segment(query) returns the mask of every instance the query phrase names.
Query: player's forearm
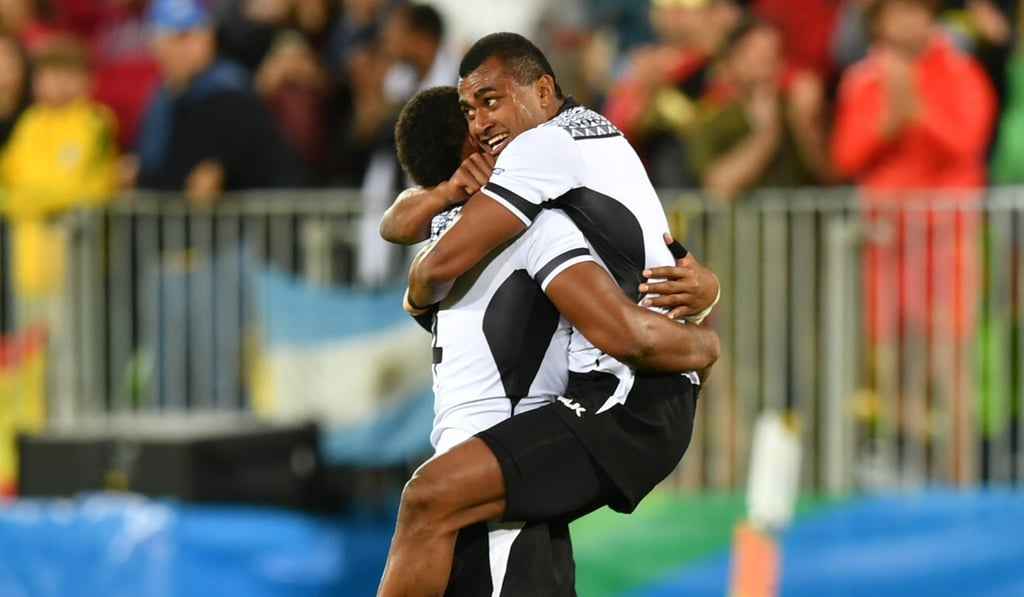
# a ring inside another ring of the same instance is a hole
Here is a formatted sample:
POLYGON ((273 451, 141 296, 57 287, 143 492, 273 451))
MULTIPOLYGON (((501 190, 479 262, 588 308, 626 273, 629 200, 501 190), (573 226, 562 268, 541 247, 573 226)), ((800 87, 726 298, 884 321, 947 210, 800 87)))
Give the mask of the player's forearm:
POLYGON ((664 372, 679 372, 703 369, 714 363, 718 356, 718 339, 713 331, 693 325, 680 323, 652 310, 637 306, 624 295, 606 271, 594 262, 584 262, 568 268, 550 282, 544 291, 565 318, 596 347, 607 354, 641 369, 664 372))
POLYGON ((604 352, 640 370, 664 373, 671 373, 702 370, 716 363, 719 353, 719 340, 717 334, 711 329, 696 325, 681 323, 649 310, 635 307, 627 314, 611 317, 611 324, 607 327, 615 333, 607 334, 602 330, 580 330, 595 346, 604 352))
POLYGON ((470 269, 490 253, 522 232, 525 226, 510 210, 491 198, 478 193, 468 200, 453 223, 435 241, 421 250, 414 259, 409 275, 409 297, 415 304, 423 306, 435 303, 446 297, 456 279, 470 269))
POLYGON ((381 237, 390 242, 402 245, 410 245, 429 239, 431 219, 448 205, 448 199, 436 187, 432 188, 415 187, 403 191, 385 213, 380 222, 379 230, 381 237))
POLYGON ((648 310, 652 317, 644 316, 635 340, 637 350, 623 360, 641 370, 664 372, 698 371, 708 368, 717 361, 720 349, 719 339, 716 333, 709 328, 673 321, 648 310))
POLYGON ((449 293, 456 277, 447 275, 443 269, 437 267, 441 263, 436 257, 437 242, 435 242, 421 249, 414 258, 409 270, 406 302, 415 309, 424 309, 441 301, 449 293))

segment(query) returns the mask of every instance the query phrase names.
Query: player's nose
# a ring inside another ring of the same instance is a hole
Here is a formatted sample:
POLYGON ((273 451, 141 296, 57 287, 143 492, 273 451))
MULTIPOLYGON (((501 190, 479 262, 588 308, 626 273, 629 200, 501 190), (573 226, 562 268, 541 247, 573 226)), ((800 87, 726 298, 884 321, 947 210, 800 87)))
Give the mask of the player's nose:
POLYGON ((485 134, 490 127, 490 123, 484 123, 481 119, 477 118, 470 122, 470 132, 474 137, 479 138, 485 135, 485 134))
POLYGON ((493 124, 493 121, 485 113, 477 112, 469 123, 471 135, 472 134, 479 137, 487 133, 493 124))

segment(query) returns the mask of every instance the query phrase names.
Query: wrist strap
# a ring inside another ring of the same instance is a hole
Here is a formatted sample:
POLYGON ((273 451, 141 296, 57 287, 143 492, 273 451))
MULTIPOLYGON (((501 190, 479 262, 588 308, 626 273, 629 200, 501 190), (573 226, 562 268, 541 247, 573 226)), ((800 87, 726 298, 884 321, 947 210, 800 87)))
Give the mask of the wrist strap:
POLYGON ((712 311, 719 301, 721 296, 721 287, 719 284, 719 289, 713 302, 706 308, 697 314, 684 318, 687 322, 699 325, 712 311))
POLYGON ((418 305, 412 300, 407 288, 405 299, 407 304, 413 309, 419 311, 425 311, 429 310, 432 305, 422 306, 418 305))

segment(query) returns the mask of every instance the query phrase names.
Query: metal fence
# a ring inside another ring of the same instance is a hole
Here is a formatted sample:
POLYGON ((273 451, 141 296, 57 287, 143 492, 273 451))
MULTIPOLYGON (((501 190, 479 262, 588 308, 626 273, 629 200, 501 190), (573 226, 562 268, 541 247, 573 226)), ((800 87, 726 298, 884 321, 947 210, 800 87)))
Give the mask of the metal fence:
MULTIPOLYGON (((731 490, 745 486, 752 420, 765 408, 790 412, 802 431, 804 487, 840 493, 864 487, 916 485, 927 482, 1015 482, 1024 472, 1024 459, 1018 456, 1023 417, 1020 374, 1024 367, 1020 321, 1024 291, 1019 248, 1024 240, 1024 190, 1008 190, 957 196, 923 193, 871 202, 846 190, 777 191, 724 204, 686 191, 662 193, 673 230, 720 277, 724 297, 709 322, 721 333, 723 354, 701 399, 693 443, 684 464, 670 482, 684 489, 731 490)), ((138 413, 247 412, 245 384, 246 316, 259 289, 246 285, 247 268, 271 264, 317 285, 358 283, 354 268, 359 241, 360 199, 353 191, 238 195, 222 199, 213 207, 193 207, 176 197, 134 196, 97 210, 73 213, 45 225, 56 230, 64 251, 30 259, 41 272, 25 265, 18 223, 9 227, 3 310, 9 327, 24 326, 28 312, 53 326, 48 400, 54 425, 80 424, 85 419, 130 418, 138 413), (59 276, 60 283, 47 285, 46 276, 59 276)), ((396 254, 386 279, 400 280, 404 255, 396 254)))
POLYGON ((270 265, 320 286, 351 281, 357 232, 360 222, 358 194, 347 192, 265 193, 224 197, 211 207, 194 206, 175 196, 141 195, 123 198, 104 208, 71 213, 43 225, 44 241, 25 244, 23 223, 9 222, 7 283, 12 327, 23 328, 41 320, 49 331, 48 411, 52 425, 65 426, 133 419, 140 414, 246 413, 249 409, 245 375, 245 353, 252 346, 247 324, 260 289, 252 284, 255 268, 270 265), (27 246, 43 247, 42 256, 17 254, 27 246))
POLYGON ((1020 373, 1024 367, 1019 320, 1024 292, 1019 249, 1024 241, 1024 192, 1009 189, 954 194, 930 192, 859 196, 848 190, 765 191, 730 205, 683 193, 666 193, 664 199, 677 234, 720 276, 724 296, 712 322, 722 337, 723 352, 700 406, 701 416, 688 457, 674 481, 681 487, 736 489, 745 485, 752 424, 758 412, 767 409, 793 414, 803 444, 802 485, 839 494, 861 488, 911 487, 931 482, 959 484, 1016 482, 1024 471, 1019 449, 1023 416, 1020 373))

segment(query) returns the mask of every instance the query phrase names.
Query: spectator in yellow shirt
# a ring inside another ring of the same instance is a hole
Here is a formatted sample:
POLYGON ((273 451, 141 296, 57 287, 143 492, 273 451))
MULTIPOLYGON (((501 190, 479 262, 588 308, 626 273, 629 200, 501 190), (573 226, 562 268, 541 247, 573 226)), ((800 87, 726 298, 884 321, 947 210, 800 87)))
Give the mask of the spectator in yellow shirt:
POLYGON ((41 324, 45 325, 52 345, 58 341, 60 304, 65 269, 64 264, 66 245, 61 216, 73 207, 98 204, 106 201, 114 188, 116 156, 113 117, 108 108, 90 101, 90 71, 84 47, 73 38, 53 37, 33 58, 32 103, 18 119, 0 158, 0 209, 11 225, 13 237, 12 267, 16 322, 20 328, 41 324))

